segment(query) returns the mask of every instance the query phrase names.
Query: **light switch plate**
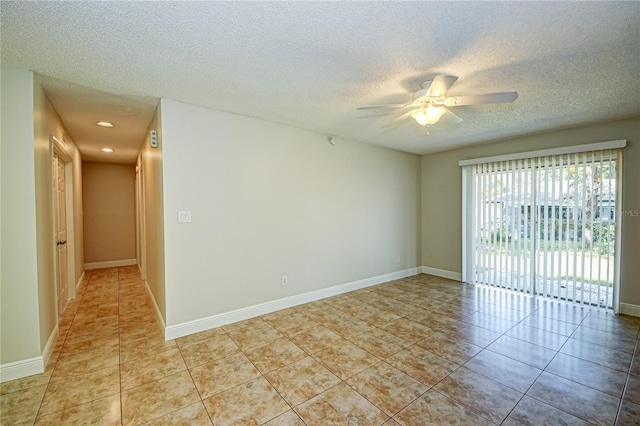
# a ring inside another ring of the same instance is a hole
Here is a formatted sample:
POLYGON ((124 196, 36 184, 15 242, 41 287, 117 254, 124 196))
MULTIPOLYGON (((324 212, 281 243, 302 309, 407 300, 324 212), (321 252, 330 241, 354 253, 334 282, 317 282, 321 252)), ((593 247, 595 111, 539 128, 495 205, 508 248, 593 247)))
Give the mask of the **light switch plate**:
POLYGON ((178 223, 190 223, 191 221, 191 212, 178 212, 178 223))

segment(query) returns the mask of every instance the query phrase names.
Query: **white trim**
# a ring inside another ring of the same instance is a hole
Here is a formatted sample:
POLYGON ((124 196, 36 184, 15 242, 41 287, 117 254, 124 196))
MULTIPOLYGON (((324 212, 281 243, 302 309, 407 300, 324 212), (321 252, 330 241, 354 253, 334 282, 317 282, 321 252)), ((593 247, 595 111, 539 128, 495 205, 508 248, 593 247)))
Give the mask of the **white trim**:
POLYGON ((620 303, 620 313, 622 314, 629 315, 637 317, 640 317, 640 305, 631 304, 625 303, 620 303))
POLYGON ((44 372, 44 367, 43 356, 36 357, 0 365, 0 383, 18 379, 29 376, 39 374, 44 372))
POLYGON ((179 324, 169 326, 165 328, 165 339, 169 340, 255 317, 280 310, 307 303, 344 293, 415 275, 419 274, 419 268, 416 267, 360 280, 302 294, 288 297, 211 316, 179 324))
POLYGON ((132 259, 128 259, 110 261, 87 263, 84 264, 84 270, 90 270, 108 268, 126 266, 136 265, 136 258, 132 259))
POLYGON ((601 150, 623 148, 626 146, 626 140, 615 140, 613 141, 594 143, 564 147, 540 150, 480 158, 464 160, 459 161, 459 166, 466 166, 485 163, 531 158, 547 156, 569 154, 601 150))
MULTIPOLYGON (((620 297, 620 278, 621 268, 622 248, 621 244, 622 240, 624 221, 624 215, 618 215, 618 211, 622 210, 623 202, 622 198, 624 181, 623 180, 623 151, 618 151, 616 170, 616 198, 615 202, 616 210, 615 226, 614 271, 613 296, 613 301, 612 301, 614 313, 619 313, 621 308, 620 297)), ((640 316, 639 313, 633 316, 640 316)))
MULTIPOLYGON (((158 321, 161 328, 161 331, 165 332, 166 325, 165 321, 157 304, 154 296, 147 281, 145 279, 144 284, 145 282, 145 287, 150 298, 154 306, 158 321)), ((169 340, 171 339, 166 339, 169 340)))
POLYGON ((80 277, 76 283, 75 287, 76 291, 76 296, 78 291, 78 290, 85 276, 85 271, 83 270, 81 275, 80 277))
POLYGON ((421 268, 421 272, 425 274, 432 275, 453 280, 458 281, 462 281, 462 273, 446 270, 431 267, 423 266, 421 268))
POLYGON ((59 328, 57 323, 49 338, 42 352, 42 358, 44 367, 47 365, 52 354, 54 346, 59 334, 59 328))

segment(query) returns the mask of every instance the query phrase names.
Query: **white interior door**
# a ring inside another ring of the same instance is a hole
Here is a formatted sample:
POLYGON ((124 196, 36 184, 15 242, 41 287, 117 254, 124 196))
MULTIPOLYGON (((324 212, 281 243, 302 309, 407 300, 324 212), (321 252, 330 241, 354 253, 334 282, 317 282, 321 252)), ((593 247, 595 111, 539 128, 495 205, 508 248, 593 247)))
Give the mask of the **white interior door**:
POLYGON ((56 278, 58 315, 62 315, 67 302, 69 298, 68 271, 67 236, 66 197, 65 172, 65 164, 56 154, 54 157, 54 192, 55 216, 56 254, 56 266, 57 274, 56 278))

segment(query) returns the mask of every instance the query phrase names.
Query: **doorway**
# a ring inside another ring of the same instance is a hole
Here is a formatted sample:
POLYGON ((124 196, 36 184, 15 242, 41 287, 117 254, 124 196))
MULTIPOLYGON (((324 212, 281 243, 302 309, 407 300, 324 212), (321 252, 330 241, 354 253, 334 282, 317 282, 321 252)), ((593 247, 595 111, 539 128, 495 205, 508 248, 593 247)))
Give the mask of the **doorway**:
POLYGON ((73 164, 71 158, 64 148, 64 143, 52 136, 51 140, 52 154, 52 178, 54 249, 55 281, 55 291, 57 315, 61 317, 69 299, 75 298, 74 271, 74 246, 73 241, 74 237, 73 224, 73 164))
POLYGON ((531 294, 617 310, 620 226, 615 213, 616 205, 621 205, 619 185, 621 151, 615 150, 599 150, 511 159, 475 164, 466 169, 468 200, 465 218, 465 281, 474 283, 490 285, 531 294))

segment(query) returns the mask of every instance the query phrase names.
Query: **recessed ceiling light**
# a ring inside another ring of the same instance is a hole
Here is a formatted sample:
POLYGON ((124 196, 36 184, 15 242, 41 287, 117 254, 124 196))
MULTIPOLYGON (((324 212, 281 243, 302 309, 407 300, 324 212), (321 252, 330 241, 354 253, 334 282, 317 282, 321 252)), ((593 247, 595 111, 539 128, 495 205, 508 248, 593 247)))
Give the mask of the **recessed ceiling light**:
POLYGON ((111 122, 102 121, 98 121, 96 124, 99 126, 103 127, 107 127, 109 128, 114 127, 114 124, 110 123, 111 122))
POLYGON ((113 149, 109 148, 102 148, 101 151, 109 153, 113 152, 113 149))

